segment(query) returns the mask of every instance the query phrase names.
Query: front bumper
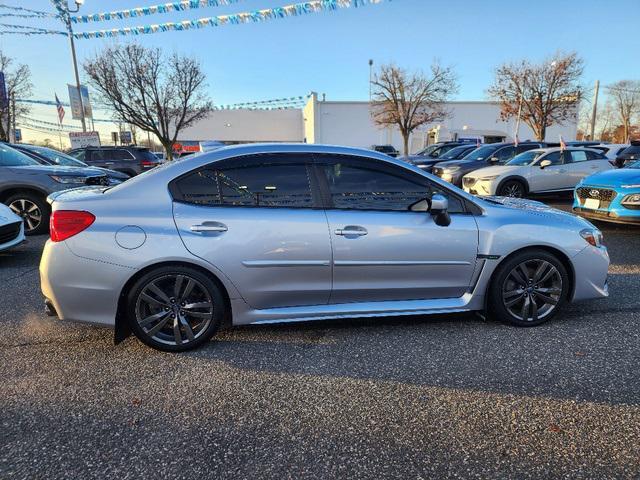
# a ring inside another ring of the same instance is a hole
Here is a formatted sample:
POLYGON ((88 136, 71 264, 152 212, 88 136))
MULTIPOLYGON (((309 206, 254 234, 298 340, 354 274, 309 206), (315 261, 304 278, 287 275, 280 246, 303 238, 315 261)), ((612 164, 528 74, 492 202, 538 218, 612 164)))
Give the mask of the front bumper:
POLYGON ((611 187, 579 185, 574 192, 573 212, 588 219, 623 224, 629 224, 640 225, 640 209, 628 208, 622 205, 622 199, 628 195, 640 194, 640 191, 632 189, 625 189, 621 191, 611 187), (579 197, 577 192, 579 188, 586 190, 595 190, 613 192, 610 197, 605 200, 599 202, 598 208, 587 208, 587 199, 579 197))
POLYGON ((577 301, 591 299, 605 298, 609 296, 608 285, 608 271, 610 260, 606 247, 598 247, 588 246, 572 258, 575 283, 571 301, 577 301))
MULTIPOLYGON (((5 228, 7 229, 6 233, 0 238, 0 251, 7 250, 16 246, 24 242, 25 240, 24 225, 20 218, 20 225, 17 234, 14 233, 10 227, 12 226, 8 224, 5 228)), ((0 229, 0 235, 4 232, 0 229)))
POLYGON ((120 292, 129 278, 135 273, 135 269, 77 256, 68 247, 65 242, 52 242, 48 240, 45 246, 40 264, 41 289, 45 298, 60 319, 109 326, 114 326, 120 292))

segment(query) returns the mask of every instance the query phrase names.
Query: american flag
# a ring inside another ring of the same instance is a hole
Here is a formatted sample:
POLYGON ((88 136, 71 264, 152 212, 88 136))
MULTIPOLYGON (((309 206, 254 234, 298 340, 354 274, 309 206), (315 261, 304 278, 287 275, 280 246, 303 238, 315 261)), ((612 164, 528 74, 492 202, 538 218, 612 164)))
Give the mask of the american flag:
POLYGON ((65 115, 65 111, 63 106, 56 94, 55 95, 55 99, 59 122, 61 125, 65 115))

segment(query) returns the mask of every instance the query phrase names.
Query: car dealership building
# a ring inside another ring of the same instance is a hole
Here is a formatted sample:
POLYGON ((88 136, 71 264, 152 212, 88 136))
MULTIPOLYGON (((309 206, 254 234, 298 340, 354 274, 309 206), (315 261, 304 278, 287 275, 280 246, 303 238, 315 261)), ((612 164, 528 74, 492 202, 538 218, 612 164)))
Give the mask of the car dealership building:
MULTIPOLYGON (((235 109, 214 111, 208 117, 182 132, 178 141, 196 141, 215 140, 227 143, 276 142, 300 142, 341 145, 368 148, 375 144, 390 144, 400 151, 402 146, 402 138, 397 128, 381 128, 372 121, 369 102, 355 101, 330 101, 319 99, 317 94, 312 93, 303 109, 294 108, 265 110, 261 109, 235 109)), ((486 101, 453 101, 446 104, 450 116, 442 121, 426 125, 413 133, 410 139, 410 148, 413 153, 429 144, 440 141, 470 139, 482 142, 512 141, 515 133, 515 119, 504 121, 500 119, 500 107, 498 103, 486 101)), ((547 129, 547 141, 557 142, 561 134, 565 140, 575 139, 577 131, 577 116, 564 125, 553 125, 547 129)), ((532 130, 522 122, 518 138, 522 141, 534 138, 532 130)))

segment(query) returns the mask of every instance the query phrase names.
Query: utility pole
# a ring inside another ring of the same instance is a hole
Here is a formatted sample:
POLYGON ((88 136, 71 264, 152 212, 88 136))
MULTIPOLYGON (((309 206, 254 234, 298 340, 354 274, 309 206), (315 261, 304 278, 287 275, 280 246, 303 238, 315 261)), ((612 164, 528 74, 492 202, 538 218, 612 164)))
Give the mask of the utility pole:
POLYGON ((595 130, 597 110, 597 106, 599 90, 600 83, 598 79, 595 82, 594 96, 591 119, 590 132, 590 140, 594 141, 595 135, 595 130))
POLYGON ((11 111, 11 139, 12 143, 16 143, 16 138, 15 134, 16 128, 16 118, 15 93, 12 92, 11 97, 11 107, 10 105, 11 111))
POLYGON ((369 59, 369 63, 368 61, 369 67, 369 101, 371 104, 372 98, 372 89, 373 69, 373 59, 369 59))
POLYGON ((83 102, 77 63, 73 32, 72 26, 70 18, 70 13, 77 13, 84 2, 84 0, 75 0, 76 8, 75 10, 71 10, 67 0, 66 13, 63 18, 66 24, 70 45, 76 84, 81 112, 81 123, 83 132, 86 132, 85 112, 83 102))
POLYGON ((519 96, 519 101, 518 112, 516 120, 516 122, 514 140, 516 147, 519 143, 519 131, 521 119, 522 105, 522 98, 523 97, 519 96))

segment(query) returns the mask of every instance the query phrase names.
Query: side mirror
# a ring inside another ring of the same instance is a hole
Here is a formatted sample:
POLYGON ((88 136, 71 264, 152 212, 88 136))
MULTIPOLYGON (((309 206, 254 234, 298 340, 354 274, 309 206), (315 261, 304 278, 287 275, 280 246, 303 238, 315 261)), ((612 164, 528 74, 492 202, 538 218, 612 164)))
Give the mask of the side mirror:
POLYGON ((442 195, 438 194, 434 194, 431 199, 431 206, 429 212, 433 216, 434 220, 437 225, 445 227, 450 225, 451 221, 450 216, 448 212, 448 199, 442 195))
POLYGON ((551 165, 553 163, 549 160, 542 160, 539 165, 541 169, 543 169, 551 165))

